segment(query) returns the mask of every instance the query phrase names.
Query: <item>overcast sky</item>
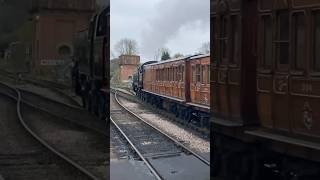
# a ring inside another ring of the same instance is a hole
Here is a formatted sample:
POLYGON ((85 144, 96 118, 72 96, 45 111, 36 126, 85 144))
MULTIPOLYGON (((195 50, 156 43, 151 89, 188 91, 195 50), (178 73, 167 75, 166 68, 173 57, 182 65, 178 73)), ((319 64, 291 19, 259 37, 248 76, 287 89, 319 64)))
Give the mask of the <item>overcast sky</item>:
POLYGON ((111 0, 111 15, 111 50, 116 55, 114 51, 114 46, 120 39, 125 38, 135 39, 138 43, 139 53, 143 62, 155 59, 154 56, 156 49, 166 47, 170 49, 172 56, 176 53, 181 53, 185 55, 189 54, 193 54, 198 51, 202 43, 210 41, 210 27, 209 18, 210 0, 111 0))

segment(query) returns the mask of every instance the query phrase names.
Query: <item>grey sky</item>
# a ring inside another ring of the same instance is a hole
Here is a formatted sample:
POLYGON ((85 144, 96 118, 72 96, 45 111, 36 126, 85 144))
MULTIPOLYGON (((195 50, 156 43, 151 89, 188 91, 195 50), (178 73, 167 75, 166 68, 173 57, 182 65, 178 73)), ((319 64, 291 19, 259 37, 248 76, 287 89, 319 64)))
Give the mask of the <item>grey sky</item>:
POLYGON ((176 53, 189 54, 193 54, 198 51, 202 43, 210 41, 210 31, 209 16, 210 0, 111 0, 111 50, 113 51, 115 44, 122 38, 129 38, 134 39, 138 42, 139 53, 143 61, 153 60, 155 52, 159 48, 166 47, 170 49, 172 55, 176 53))

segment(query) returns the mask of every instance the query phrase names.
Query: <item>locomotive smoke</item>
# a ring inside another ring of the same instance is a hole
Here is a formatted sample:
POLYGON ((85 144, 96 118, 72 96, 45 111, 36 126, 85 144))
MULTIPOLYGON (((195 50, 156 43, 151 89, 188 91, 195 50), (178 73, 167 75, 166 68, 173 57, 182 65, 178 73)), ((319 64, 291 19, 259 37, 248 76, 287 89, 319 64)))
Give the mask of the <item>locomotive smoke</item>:
POLYGON ((186 25, 194 24, 196 27, 193 28, 201 28, 209 25, 209 18, 210 0, 163 0, 156 5, 156 14, 158 15, 150 19, 149 20, 149 28, 144 30, 142 36, 142 40, 141 49, 146 56, 152 60, 157 49, 162 48, 166 45, 166 43, 178 33, 180 28, 186 25))

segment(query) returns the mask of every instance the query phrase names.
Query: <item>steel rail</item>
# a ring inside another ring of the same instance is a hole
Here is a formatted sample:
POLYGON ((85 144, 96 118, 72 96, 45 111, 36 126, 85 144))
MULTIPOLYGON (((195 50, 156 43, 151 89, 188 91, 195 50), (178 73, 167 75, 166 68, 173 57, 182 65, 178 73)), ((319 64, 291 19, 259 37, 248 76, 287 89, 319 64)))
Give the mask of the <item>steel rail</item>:
POLYGON ((117 90, 115 90, 115 98, 117 103, 128 112, 143 122, 147 125, 159 132, 163 135, 168 138, 172 141, 177 145, 184 149, 186 151, 191 154, 197 158, 201 161, 208 166, 210 166, 210 161, 206 160, 206 159, 189 148, 180 142, 169 135, 165 132, 162 131, 162 130, 148 122, 143 119, 138 115, 127 108, 123 105, 121 103, 118 99, 117 94, 117 90))
POLYGON ((21 104, 22 100, 21 99, 21 95, 18 89, 11 87, 5 84, 1 83, 4 86, 13 91, 15 91, 17 96, 16 97, 12 97, 10 94, 9 96, 13 98, 17 101, 17 113, 19 120, 22 125, 27 131, 30 134, 40 143, 47 149, 58 156, 59 157, 66 162, 71 165, 89 178, 93 180, 99 180, 99 178, 94 175, 90 172, 84 168, 79 164, 72 160, 72 159, 61 153, 53 147, 47 143, 33 131, 31 129, 26 123, 23 118, 21 112, 21 104))
POLYGON ((130 145, 142 160, 144 161, 148 168, 150 170, 157 180, 163 180, 163 178, 161 176, 150 163, 142 154, 137 148, 134 144, 123 131, 116 123, 112 118, 110 115, 110 120, 111 122, 118 130, 130 145))
MULTIPOLYGON (((20 80, 26 83, 32 84, 37 87, 44 88, 45 88, 52 91, 57 94, 61 96, 70 102, 74 103, 69 105, 79 107, 81 107, 81 103, 80 105, 79 102, 75 100, 71 97, 61 90, 58 89, 58 88, 51 85, 47 82, 47 84, 39 82, 34 81, 29 79, 30 78, 23 78, 20 80)), ((5 77, 13 80, 16 81, 17 79, 16 75, 15 75, 12 73, 5 71, 1 69, 0 70, 0 75, 5 76, 5 77)), ((29 92, 31 92, 30 90, 29 92)))
MULTIPOLYGON (((34 96, 35 96, 38 98, 40 98, 46 101, 48 101, 52 103, 57 104, 57 106, 65 106, 65 108, 69 108, 70 112, 79 111, 83 111, 83 109, 81 107, 75 106, 68 104, 63 103, 47 97, 45 97, 33 92, 20 89, 18 89, 21 94, 26 94, 34 96)), ((76 121, 71 121, 67 119, 64 117, 60 117, 53 113, 49 110, 43 109, 45 108, 40 108, 30 102, 27 101, 23 99, 20 101, 28 105, 42 111, 48 113, 52 115, 66 120, 71 123, 76 124, 74 125, 80 126, 89 130, 94 131, 99 134, 106 136, 108 136, 107 134, 101 131, 91 127, 89 127, 80 123, 76 121)), ((24 96, 27 97, 26 95, 24 96)))

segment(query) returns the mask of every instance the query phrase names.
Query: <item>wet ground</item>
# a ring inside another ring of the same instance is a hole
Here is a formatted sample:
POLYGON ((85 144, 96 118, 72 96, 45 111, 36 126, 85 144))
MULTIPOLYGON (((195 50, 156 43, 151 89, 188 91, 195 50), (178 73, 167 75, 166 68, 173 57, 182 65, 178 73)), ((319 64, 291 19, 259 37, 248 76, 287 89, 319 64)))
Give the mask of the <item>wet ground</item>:
POLYGON ((121 136, 120 134, 113 125, 111 125, 110 130, 110 179, 113 180, 154 180, 155 178, 143 162, 138 157, 121 136))
POLYGON ((210 141, 208 138, 204 138, 200 136, 195 132, 192 130, 182 126, 181 125, 174 122, 174 120, 152 111, 144 106, 144 105, 134 102, 128 100, 124 98, 118 97, 125 107, 126 107, 137 114, 142 118, 153 125, 160 129, 169 135, 173 137, 178 140, 185 145, 198 153, 208 160, 210 160, 210 141))
POLYGON ((207 165, 203 164, 203 163, 193 156, 189 155, 181 154, 180 156, 176 156, 172 157, 156 159, 150 159, 150 161, 154 167, 158 170, 160 174, 168 180, 209 180, 210 178, 210 170, 207 165))
MULTIPOLYGON (((135 118, 133 118, 124 112, 120 110, 120 108, 114 101, 111 96, 111 115, 116 123, 117 123, 127 135, 130 140, 135 144, 137 149, 147 158, 152 165, 159 173, 164 179, 191 180, 195 179, 200 180, 205 180, 210 179, 210 170, 209 166, 208 166, 192 155, 188 155, 178 149, 177 150, 177 146, 173 146, 173 143, 166 138, 163 140, 164 136, 159 133, 135 118)), ((126 105, 130 104, 126 101, 126 105)))

